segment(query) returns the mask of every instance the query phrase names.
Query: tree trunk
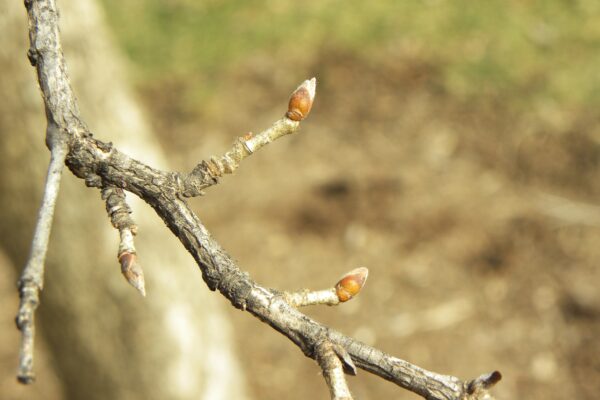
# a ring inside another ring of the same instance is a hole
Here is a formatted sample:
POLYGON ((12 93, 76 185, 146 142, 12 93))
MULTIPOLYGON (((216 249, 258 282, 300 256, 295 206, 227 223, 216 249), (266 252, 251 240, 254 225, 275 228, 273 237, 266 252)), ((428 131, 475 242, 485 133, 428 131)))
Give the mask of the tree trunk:
MULTIPOLYGON (((219 298, 207 290, 192 259, 147 205, 129 197, 139 229, 135 244, 145 273, 148 296, 144 299, 122 278, 117 258, 118 232, 111 227, 98 191, 85 188, 80 179, 74 179, 67 170, 64 175, 46 266, 46 281, 37 313, 39 324, 38 339, 46 341, 50 362, 60 380, 65 399, 239 399, 245 397, 244 383, 235 354, 230 326, 219 298)), ((49 155, 44 143, 45 123, 43 106, 33 69, 26 59, 27 43, 26 13, 21 1, 8 1, 0 15, 0 35, 4 38, 0 51, 0 156, 0 223, 1 246, 11 263, 20 270, 27 257, 49 155)), ((66 58, 84 119, 99 137, 115 142, 119 148, 152 165, 166 169, 167 162, 128 89, 122 61, 109 39, 98 5, 92 0, 63 0, 59 3, 66 58)), ((17 342, 0 340, 0 347, 17 346, 17 342)), ((16 314, 16 309, 5 309, 4 313, 16 314)))

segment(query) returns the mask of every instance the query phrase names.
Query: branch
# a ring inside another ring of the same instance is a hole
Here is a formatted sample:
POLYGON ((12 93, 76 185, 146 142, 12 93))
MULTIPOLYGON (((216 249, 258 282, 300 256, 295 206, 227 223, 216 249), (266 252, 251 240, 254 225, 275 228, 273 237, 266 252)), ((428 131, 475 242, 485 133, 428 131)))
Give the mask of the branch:
POLYGON ((330 390, 330 395, 332 400, 354 400, 351 394, 345 378, 343 365, 334 348, 334 346, 331 342, 325 341, 320 343, 316 347, 316 359, 323 371, 323 374, 330 390))
POLYGON ((16 320, 16 324, 22 335, 21 342, 18 375, 19 382, 29 384, 35 380, 33 369, 34 360, 33 355, 34 347, 35 325, 34 314, 39 304, 39 291, 43 290, 44 278, 44 266, 56 201, 60 187, 60 182, 68 149, 68 134, 62 130, 68 120, 73 128, 72 135, 76 136, 84 127, 79 120, 77 107, 69 83, 59 38, 56 7, 52 4, 44 10, 26 0, 30 21, 30 40, 31 46, 27 54, 32 65, 37 66, 38 78, 43 93, 53 93, 52 97, 44 95, 47 122, 46 143, 51 153, 43 197, 35 229, 29 258, 18 282, 20 304, 16 320), (34 25, 43 31, 32 29, 34 25))
POLYGON ((320 324, 301 313, 285 300, 285 295, 277 291, 260 286, 238 267, 231 258, 212 237, 181 196, 179 180, 176 174, 160 171, 130 158, 113 147, 90 137, 84 137, 74 143, 66 163, 75 175, 86 180, 88 184, 105 182, 130 191, 146 201, 157 213, 192 255, 201 269, 203 278, 210 289, 220 291, 235 307, 249 312, 289 338, 309 357, 314 358, 316 345, 324 338, 346 349, 357 366, 393 382, 428 399, 463 399, 467 394, 467 383, 455 377, 433 373, 377 350, 320 324))
POLYGON ((107 186, 102 189, 102 198, 106 203, 106 209, 112 224, 119 232, 120 238, 120 242, 117 256, 121 265, 121 271, 126 280, 144 296, 146 295, 145 288, 145 283, 143 271, 138 261, 133 238, 137 233, 137 227, 130 215, 132 211, 126 201, 125 194, 122 189, 111 186, 107 186))
POLYGON ((300 307, 304 306, 322 304, 331 306, 348 301, 358 294, 366 282, 368 275, 368 268, 361 267, 353 270, 347 273, 338 281, 334 287, 324 290, 312 291, 307 289, 296 292, 288 293, 284 293, 285 300, 291 305, 295 307, 300 307))
POLYGON ((195 167, 191 173, 183 178, 183 186, 182 191, 184 196, 191 197, 202 195, 202 190, 217 183, 219 178, 224 174, 231 174, 238 168, 241 161, 261 148, 279 138, 297 131, 301 121, 309 114, 316 94, 316 79, 312 78, 303 82, 291 95, 286 116, 274 123, 271 127, 256 135, 249 133, 237 139, 230 150, 220 157, 213 157, 208 161, 203 161, 195 167))
POLYGON ((47 131, 47 143, 50 150, 51 156, 46 179, 45 187, 32 242, 29 258, 18 282, 18 287, 20 299, 20 304, 16 320, 17 327, 22 333, 18 374, 18 380, 23 383, 31 383, 36 379, 33 370, 33 358, 35 327, 34 313, 39 303, 39 291, 43 289, 44 279, 44 265, 49 241, 55 206, 59 190, 62 173, 67 153, 67 147, 66 142, 54 125, 49 124, 47 131))
MULTIPOLYGON (((313 80, 305 82, 292 95, 286 116, 254 139, 249 136, 243 138, 225 158, 233 161, 220 167, 210 171, 211 162, 199 163, 207 166, 194 177, 158 170, 133 159, 122 153, 114 147, 93 138, 78 116, 75 100, 69 86, 59 41, 55 5, 53 0, 26 1, 29 13, 33 60, 36 65, 49 120, 54 122, 69 138, 69 151, 65 163, 77 177, 84 179, 88 186, 101 188, 112 187, 124 189, 138 196, 151 206, 194 258, 201 270, 203 279, 211 290, 217 290, 237 308, 247 311, 287 337, 309 357, 320 360, 327 380, 340 383, 333 396, 348 397, 349 393, 341 382, 339 364, 349 372, 355 372, 354 365, 395 383, 430 400, 482 399, 487 389, 500 379, 499 373, 493 373, 466 383, 455 377, 433 373, 359 342, 315 321, 298 311, 281 292, 261 286, 244 273, 213 238, 185 201, 185 197, 198 195, 203 188, 216 183, 220 173, 230 172, 245 157, 277 136, 274 132, 291 133, 297 129, 301 120, 307 115, 314 99, 314 91, 309 86, 313 80), (333 358, 330 348, 338 355, 333 358), (241 154, 238 158, 230 155, 241 154)), ((355 282, 363 274, 354 272, 355 278, 341 279, 336 288, 336 296, 350 298, 357 293, 355 282)))

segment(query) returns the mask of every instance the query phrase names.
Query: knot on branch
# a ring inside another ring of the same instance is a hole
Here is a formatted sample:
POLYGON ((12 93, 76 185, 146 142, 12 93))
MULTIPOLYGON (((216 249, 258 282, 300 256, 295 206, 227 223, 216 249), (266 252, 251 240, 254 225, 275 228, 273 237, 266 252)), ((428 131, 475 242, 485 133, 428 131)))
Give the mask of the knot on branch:
POLYGON ((27 52, 27 56, 31 66, 36 67, 38 62, 38 54, 36 50, 32 47, 30 47, 27 52))
MULTIPOLYGON (((253 288, 252 283, 248 278, 248 273, 242 271, 238 269, 228 271, 222 274, 219 279, 215 281, 213 290, 217 290, 230 300, 231 304, 235 307, 243 311, 245 311, 247 307, 247 302, 253 288)), ((215 264, 214 257, 210 256, 215 264)))
POLYGON ((122 189, 110 186, 103 189, 101 195, 106 204, 106 210, 111 220, 113 227, 119 230, 129 228, 135 236, 137 233, 137 227, 131 217, 132 212, 131 207, 127 204, 125 194, 122 189))

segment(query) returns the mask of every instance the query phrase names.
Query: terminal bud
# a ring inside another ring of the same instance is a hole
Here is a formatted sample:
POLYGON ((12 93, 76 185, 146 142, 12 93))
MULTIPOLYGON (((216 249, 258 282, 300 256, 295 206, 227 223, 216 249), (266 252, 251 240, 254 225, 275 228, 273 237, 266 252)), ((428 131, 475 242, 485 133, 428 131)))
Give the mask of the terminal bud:
POLYGON ((288 110, 286 114, 286 117, 294 121, 301 121, 307 117, 312 107, 316 92, 316 78, 313 77, 312 79, 304 81, 292 94, 289 101, 288 110))
POLYGON ((368 276, 368 268, 361 267, 351 271, 346 274, 339 280, 335 286, 336 293, 340 302, 345 302, 353 298, 360 292, 366 281, 368 276))

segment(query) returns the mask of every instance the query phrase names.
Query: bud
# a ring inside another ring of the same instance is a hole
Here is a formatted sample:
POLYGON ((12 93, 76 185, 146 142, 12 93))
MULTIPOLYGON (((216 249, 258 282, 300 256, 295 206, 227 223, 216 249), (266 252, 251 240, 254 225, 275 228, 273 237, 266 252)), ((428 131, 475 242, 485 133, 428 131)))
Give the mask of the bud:
POLYGON ((142 268, 141 267, 137 260, 137 257, 135 253, 127 252, 123 252, 119 257, 119 261, 121 265, 121 271, 126 280, 144 296, 146 295, 145 290, 145 282, 142 268))
POLYGON ((335 287, 336 293, 340 302, 345 302, 351 299, 357 295, 360 291, 364 285, 367 279, 368 275, 368 268, 360 267, 349 272, 342 277, 338 282, 335 287))
POLYGON ((286 114, 286 117, 294 121, 301 121, 307 117, 312 107, 316 93, 316 79, 313 77, 312 79, 304 81, 292 94, 289 101, 288 110, 286 114))

